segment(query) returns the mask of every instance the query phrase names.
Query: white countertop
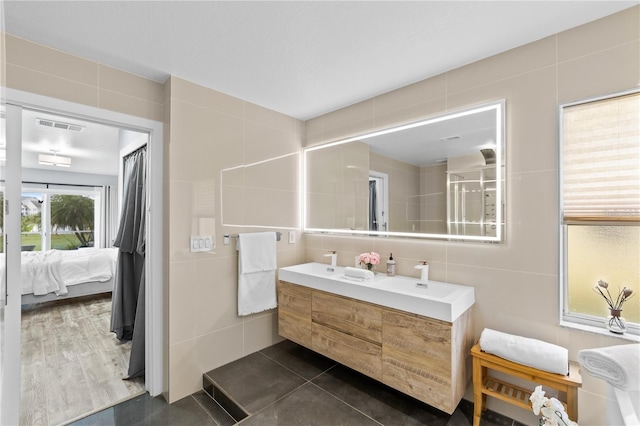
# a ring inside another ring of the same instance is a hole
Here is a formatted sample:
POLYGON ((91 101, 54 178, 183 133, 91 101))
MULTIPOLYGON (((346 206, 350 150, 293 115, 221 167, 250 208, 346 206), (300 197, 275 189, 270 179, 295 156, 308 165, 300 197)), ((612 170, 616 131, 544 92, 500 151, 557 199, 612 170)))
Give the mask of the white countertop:
POLYGON ((373 280, 361 281, 346 278, 344 274, 345 267, 332 268, 327 264, 314 262, 286 267, 279 269, 279 279, 284 281, 375 304, 412 313, 452 323, 475 303, 475 289, 469 286, 433 281, 422 282, 417 278, 402 276, 389 277, 385 274, 378 273, 373 280))

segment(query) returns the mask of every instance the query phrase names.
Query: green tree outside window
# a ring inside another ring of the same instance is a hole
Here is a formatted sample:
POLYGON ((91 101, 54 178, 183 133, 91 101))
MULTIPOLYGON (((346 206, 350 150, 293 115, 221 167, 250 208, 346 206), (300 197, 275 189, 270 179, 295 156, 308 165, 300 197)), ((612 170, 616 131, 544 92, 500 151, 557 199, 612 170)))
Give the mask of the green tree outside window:
POLYGON ((55 230, 68 228, 71 229, 80 242, 80 247, 88 247, 93 246, 94 240, 94 200, 88 197, 77 195, 53 195, 51 198, 51 225, 55 230))

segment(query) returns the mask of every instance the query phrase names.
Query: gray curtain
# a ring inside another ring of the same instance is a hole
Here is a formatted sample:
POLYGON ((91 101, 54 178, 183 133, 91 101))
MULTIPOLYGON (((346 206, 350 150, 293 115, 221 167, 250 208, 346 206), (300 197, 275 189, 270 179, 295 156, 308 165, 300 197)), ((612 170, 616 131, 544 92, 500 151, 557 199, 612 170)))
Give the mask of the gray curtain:
POLYGON ((145 230, 146 208, 146 146, 125 158, 124 171, 123 206, 118 231, 113 245, 119 248, 116 270, 116 279, 112 298, 111 329, 119 340, 132 340, 132 345, 128 373, 128 378, 144 375, 145 369, 145 344, 144 340, 145 290, 144 286, 145 272, 144 268, 146 235, 145 230))
POLYGON ((369 181, 369 230, 376 231, 378 230, 377 209, 377 198, 376 181, 369 181))

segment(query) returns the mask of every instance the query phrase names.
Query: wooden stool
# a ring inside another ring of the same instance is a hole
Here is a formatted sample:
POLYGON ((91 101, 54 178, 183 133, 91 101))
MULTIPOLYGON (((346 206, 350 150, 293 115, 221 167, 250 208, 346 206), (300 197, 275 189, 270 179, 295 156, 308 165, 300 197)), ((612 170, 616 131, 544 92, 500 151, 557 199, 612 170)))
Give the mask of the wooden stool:
POLYGON ((568 376, 552 373, 516 363, 482 351, 478 342, 471 349, 473 364, 474 410, 473 425, 479 426, 482 412, 486 410, 486 396, 494 397, 530 411, 532 410, 529 398, 535 386, 530 389, 525 389, 492 377, 488 373, 489 369, 497 371, 557 390, 566 394, 566 401, 562 401, 566 407, 566 411, 570 419, 577 422, 578 418, 578 401, 577 388, 581 386, 582 381, 579 372, 579 364, 575 362, 570 362, 568 376))

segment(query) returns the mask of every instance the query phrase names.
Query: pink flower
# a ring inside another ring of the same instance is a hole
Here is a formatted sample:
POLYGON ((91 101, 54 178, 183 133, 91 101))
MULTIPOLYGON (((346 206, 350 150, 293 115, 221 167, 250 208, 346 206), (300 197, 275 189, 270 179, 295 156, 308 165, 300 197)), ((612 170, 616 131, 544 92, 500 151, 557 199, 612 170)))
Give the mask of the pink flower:
POLYGON ((359 255, 358 259, 360 263, 368 265, 376 265, 380 263, 380 256, 379 254, 374 252, 369 252, 371 253, 363 253, 359 255))

